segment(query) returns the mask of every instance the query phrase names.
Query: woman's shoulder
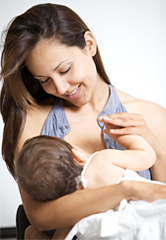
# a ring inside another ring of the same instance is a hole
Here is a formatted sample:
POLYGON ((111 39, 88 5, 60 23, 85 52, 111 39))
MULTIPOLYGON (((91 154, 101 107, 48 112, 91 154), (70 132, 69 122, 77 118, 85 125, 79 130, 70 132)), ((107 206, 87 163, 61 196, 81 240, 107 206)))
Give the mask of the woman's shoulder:
POLYGON ((119 98, 122 103, 126 108, 128 112, 133 113, 148 114, 153 114, 157 112, 157 114, 162 114, 163 116, 163 118, 166 114, 166 109, 160 105, 150 101, 140 99, 126 93, 119 90, 117 90, 117 91, 119 98))
POLYGON ((166 130, 165 124, 166 120, 166 109, 158 104, 148 101, 137 98, 125 93, 118 90, 117 91, 118 95, 120 99, 120 100, 130 114, 131 113, 141 114, 150 128, 153 129, 156 134, 162 134, 164 128, 166 130))
POLYGON ((38 104, 31 106, 27 111, 26 119, 24 128, 19 142, 19 148, 20 150, 22 146, 27 139, 41 134, 42 129, 45 122, 49 114, 52 109, 53 105, 53 98, 50 98, 43 101, 38 104))

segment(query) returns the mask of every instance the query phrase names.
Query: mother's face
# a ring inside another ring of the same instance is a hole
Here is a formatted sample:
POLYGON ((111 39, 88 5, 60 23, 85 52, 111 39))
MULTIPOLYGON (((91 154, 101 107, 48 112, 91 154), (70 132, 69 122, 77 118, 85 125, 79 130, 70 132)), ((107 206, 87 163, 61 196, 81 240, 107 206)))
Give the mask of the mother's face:
POLYGON ((32 74, 39 82, 45 91, 48 93, 71 102, 74 105, 79 107, 89 102, 92 96, 96 86, 97 78, 97 73, 95 64, 92 57, 95 55, 96 48, 92 34, 89 32, 85 33, 86 46, 83 50, 77 47, 69 47, 56 41, 42 40, 37 45, 31 52, 26 60, 26 65, 29 70, 32 74))

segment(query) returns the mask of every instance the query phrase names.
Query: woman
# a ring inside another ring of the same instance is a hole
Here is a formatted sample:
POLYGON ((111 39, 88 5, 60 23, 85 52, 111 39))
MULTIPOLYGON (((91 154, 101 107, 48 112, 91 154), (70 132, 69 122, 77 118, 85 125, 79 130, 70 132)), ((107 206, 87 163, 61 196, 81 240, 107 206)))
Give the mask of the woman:
MULTIPOLYGON (((141 135, 155 150, 157 157, 156 162, 152 168, 140 174, 145 177, 160 181, 166 182, 165 170, 166 166, 166 129, 165 125, 166 117, 166 110, 155 104, 139 100, 116 89, 109 83, 109 79, 104 69, 96 42, 92 33, 79 17, 70 9, 64 6, 53 4, 42 4, 33 7, 23 14, 15 18, 9 27, 6 38, 2 55, 2 65, 1 76, 4 80, 1 93, 1 111, 4 122, 4 131, 2 147, 3 156, 11 173, 15 178, 14 165, 14 158, 20 150, 25 140, 31 137, 42 134, 60 137, 81 148, 88 154, 107 148, 114 148, 121 149, 121 146, 103 133, 104 123, 98 123, 98 117, 108 113, 112 122, 113 134, 133 134, 141 135)), ((21 195, 26 212, 31 223, 40 231, 64 227, 69 227, 75 224, 78 220, 91 214, 101 212, 116 207, 123 198, 130 199, 141 199, 150 201, 160 198, 166 198, 166 189, 162 186, 154 186, 150 188, 147 183, 132 183, 126 182, 93 190, 86 190, 78 191, 54 201, 42 203, 35 200, 19 186, 21 195)))

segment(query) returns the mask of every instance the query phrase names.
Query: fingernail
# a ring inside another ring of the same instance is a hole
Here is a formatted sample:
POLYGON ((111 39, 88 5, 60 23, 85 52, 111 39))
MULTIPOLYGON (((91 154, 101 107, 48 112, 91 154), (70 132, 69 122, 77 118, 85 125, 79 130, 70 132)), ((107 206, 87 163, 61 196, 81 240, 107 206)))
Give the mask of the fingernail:
POLYGON ((111 133, 115 132, 115 129, 110 129, 110 131, 111 133))
POLYGON ((106 115, 104 115, 103 117, 104 119, 108 119, 110 118, 106 115))

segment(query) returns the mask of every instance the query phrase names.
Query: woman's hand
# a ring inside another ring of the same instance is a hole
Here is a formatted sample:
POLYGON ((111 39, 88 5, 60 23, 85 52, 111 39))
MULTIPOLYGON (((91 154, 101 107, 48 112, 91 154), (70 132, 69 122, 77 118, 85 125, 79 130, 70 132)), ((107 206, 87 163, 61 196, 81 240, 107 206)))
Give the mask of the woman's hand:
POLYGON ((122 135, 132 135, 130 134, 138 135, 145 139, 152 147, 156 152, 158 147, 160 151, 161 149, 159 146, 159 144, 156 138, 146 123, 142 115, 141 114, 131 113, 121 112, 120 112, 113 114, 109 115, 105 115, 99 118, 99 121, 104 122, 106 129, 103 131, 110 136, 110 133, 113 139, 117 137, 115 136, 122 135))
POLYGON ((106 128, 104 131, 107 133, 110 133, 116 135, 128 135, 132 134, 141 136, 142 137, 147 141, 149 142, 153 135, 146 123, 142 115, 134 113, 119 112, 114 114, 109 115, 105 115, 99 118, 99 121, 104 122, 104 124, 106 128))
POLYGON ((165 110, 163 110, 159 115, 157 119, 157 116, 153 117, 155 113, 151 114, 150 120, 147 124, 144 118, 141 114, 121 112, 109 115, 105 115, 99 118, 99 121, 104 122, 106 129, 103 131, 116 141, 118 137, 120 135, 128 135, 133 134, 138 135, 144 138, 151 146, 154 150, 156 154, 157 157, 156 162, 151 169, 152 179, 155 180, 161 181, 166 183, 166 173, 165 175, 166 167, 166 148, 164 143, 166 138, 166 129, 164 121, 165 121, 166 115, 165 110), (151 129, 150 128, 149 125, 151 125, 151 129), (153 133, 151 130, 152 129, 153 129, 153 133), (162 143, 163 145, 160 144, 162 143))

